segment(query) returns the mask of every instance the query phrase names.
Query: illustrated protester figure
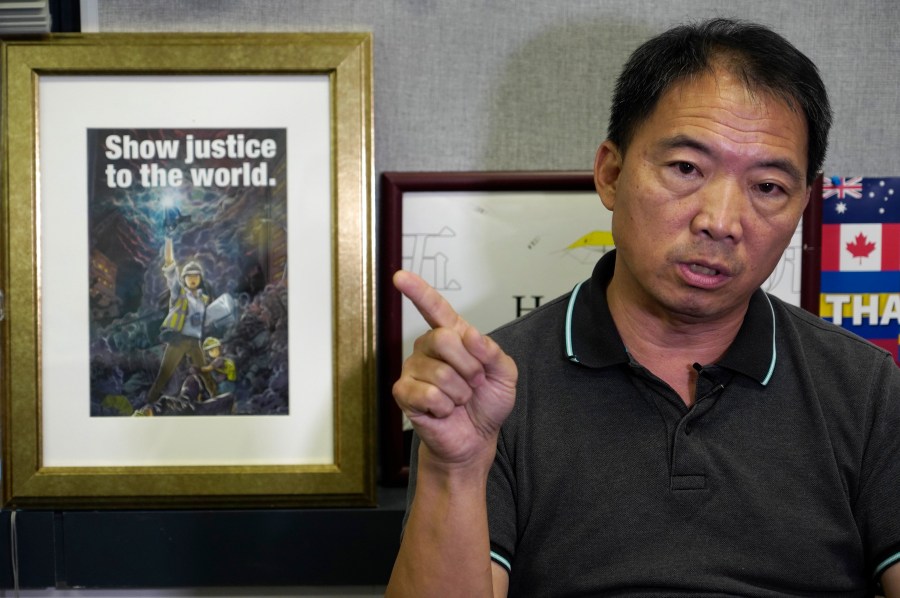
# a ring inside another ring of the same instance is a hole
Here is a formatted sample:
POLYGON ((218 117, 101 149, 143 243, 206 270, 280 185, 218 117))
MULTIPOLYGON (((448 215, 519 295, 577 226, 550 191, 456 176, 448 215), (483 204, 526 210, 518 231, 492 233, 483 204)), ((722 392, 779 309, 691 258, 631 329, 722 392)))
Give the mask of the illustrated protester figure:
MULTIPOLYGON (((147 395, 147 403, 153 403, 157 401, 166 385, 179 366, 186 355, 196 369, 206 365, 201 345, 206 307, 211 299, 202 289, 203 273, 202 267, 196 261, 188 261, 179 272, 174 257, 173 243, 171 237, 167 237, 165 243, 163 272, 170 292, 169 311, 162 324, 160 337, 166 344, 158 373, 154 382, 147 395)), ((200 371, 200 376, 209 396, 215 396, 217 392, 216 382, 208 372, 200 371)))

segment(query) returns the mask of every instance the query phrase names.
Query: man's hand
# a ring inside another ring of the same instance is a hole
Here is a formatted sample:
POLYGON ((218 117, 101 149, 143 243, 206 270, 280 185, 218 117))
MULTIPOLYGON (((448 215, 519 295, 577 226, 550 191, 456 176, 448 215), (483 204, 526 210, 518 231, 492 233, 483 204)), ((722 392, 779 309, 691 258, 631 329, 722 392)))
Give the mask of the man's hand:
POLYGON ((459 596, 472 597, 505 596, 508 581, 505 572, 491 564, 486 499, 487 477, 495 456, 499 429, 514 405, 517 374, 515 363, 493 340, 481 334, 461 318, 443 297, 419 277, 402 270, 394 275, 395 287, 412 302, 432 329, 417 340, 412 355, 407 358, 392 391, 398 404, 411 421, 421 440, 415 491, 398 555, 385 596, 459 596))
POLYGON ((448 467, 469 465, 479 462, 488 467, 493 460, 499 429, 514 405, 517 371, 515 363, 492 339, 483 335, 458 315, 446 299, 419 277, 409 272, 399 271, 394 276, 395 287, 412 302, 432 329, 416 340, 413 353, 404 363, 400 377, 393 387, 393 394, 399 406, 409 418, 434 461, 448 467))

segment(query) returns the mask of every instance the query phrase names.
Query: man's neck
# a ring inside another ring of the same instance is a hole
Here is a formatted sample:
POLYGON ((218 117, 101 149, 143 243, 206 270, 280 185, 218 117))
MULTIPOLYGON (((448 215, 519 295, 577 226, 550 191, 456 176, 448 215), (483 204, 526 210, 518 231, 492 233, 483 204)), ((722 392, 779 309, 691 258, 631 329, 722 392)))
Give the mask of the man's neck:
POLYGON ((694 403, 697 371, 692 367, 694 363, 707 364, 714 363, 723 356, 734 340, 743 322, 743 312, 709 321, 702 321, 679 318, 666 312, 653 312, 636 302, 624 300, 611 283, 607 291, 607 298, 611 315, 625 346, 635 360, 669 385, 689 407, 694 403))

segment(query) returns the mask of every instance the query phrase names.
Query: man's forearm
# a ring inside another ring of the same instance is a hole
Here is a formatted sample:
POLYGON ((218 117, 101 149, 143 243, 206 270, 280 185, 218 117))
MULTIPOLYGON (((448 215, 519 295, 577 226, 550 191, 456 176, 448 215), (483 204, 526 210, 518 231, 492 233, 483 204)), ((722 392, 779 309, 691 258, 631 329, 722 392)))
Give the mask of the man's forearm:
POLYGON ((885 597, 888 598, 900 598, 900 563, 896 563, 887 569, 883 574, 881 579, 885 597))
POLYGON ((468 598, 493 596, 489 538, 486 503, 486 469, 476 467, 466 470, 447 471, 441 468, 431 468, 426 455, 420 455, 416 492, 386 595, 390 597, 460 596, 468 598))

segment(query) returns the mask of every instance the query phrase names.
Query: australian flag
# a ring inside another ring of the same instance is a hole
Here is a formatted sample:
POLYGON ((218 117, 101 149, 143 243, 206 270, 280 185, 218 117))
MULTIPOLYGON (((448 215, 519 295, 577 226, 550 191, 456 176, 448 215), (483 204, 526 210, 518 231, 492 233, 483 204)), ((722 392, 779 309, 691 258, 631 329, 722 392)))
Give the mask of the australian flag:
POLYGON ((898 360, 898 340, 900 336, 900 177, 835 177, 825 178, 823 186, 822 221, 822 246, 820 304, 821 315, 889 350, 898 360))

